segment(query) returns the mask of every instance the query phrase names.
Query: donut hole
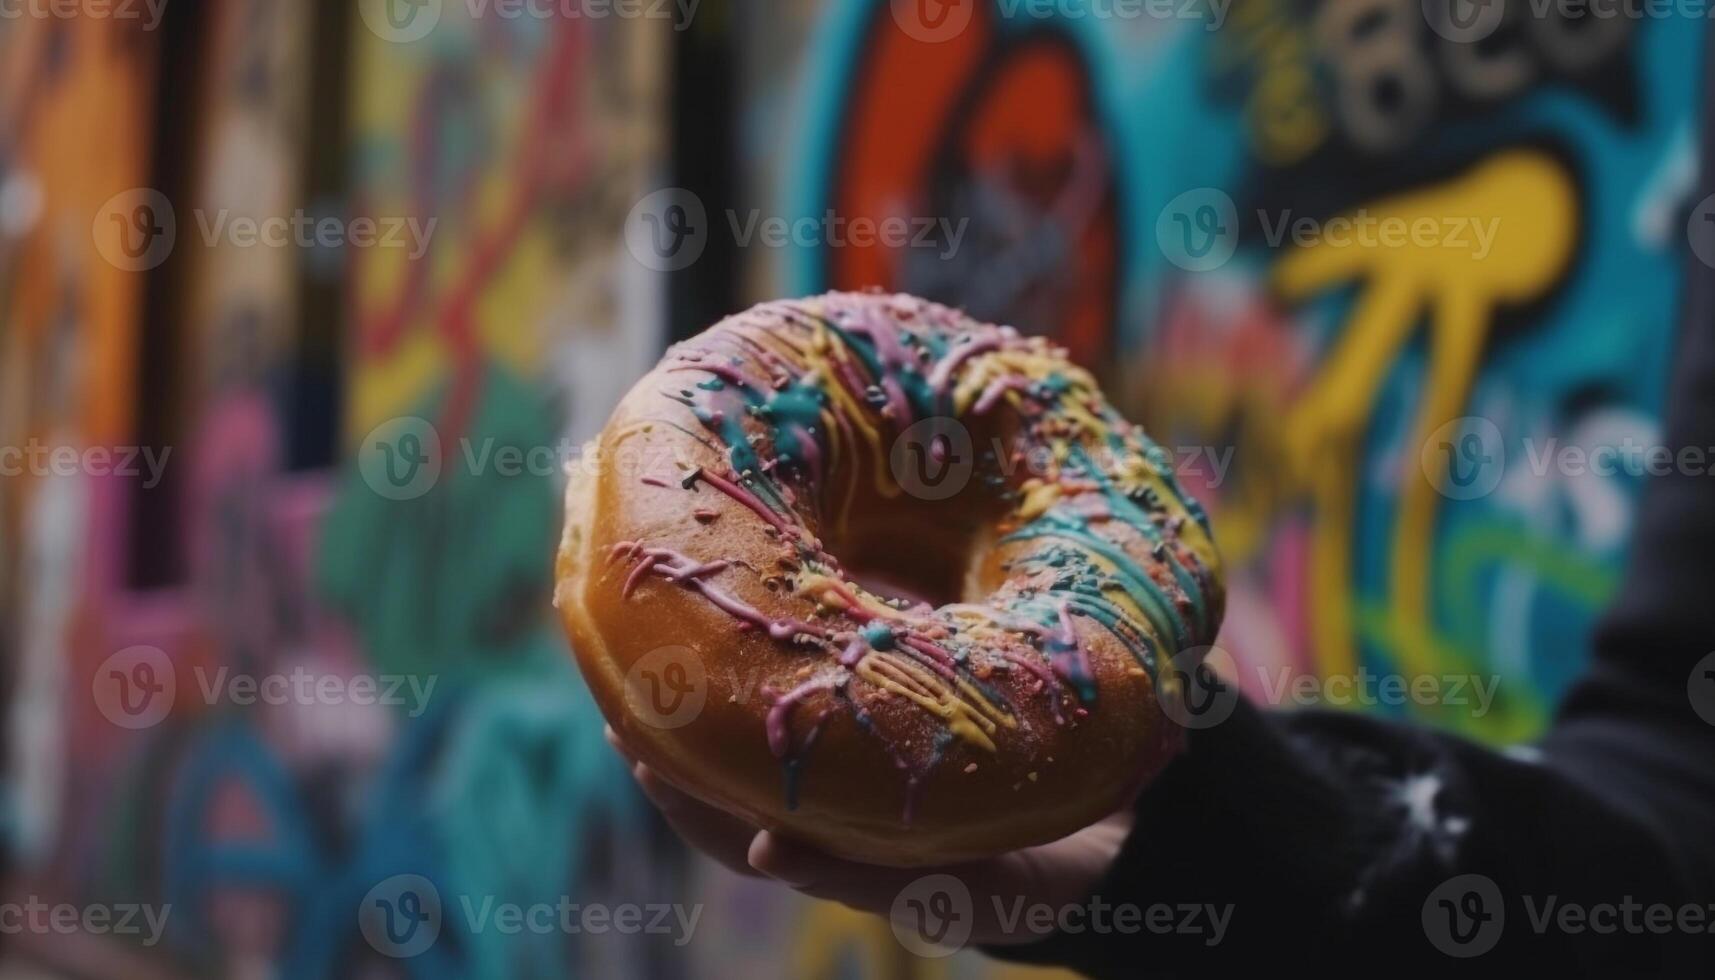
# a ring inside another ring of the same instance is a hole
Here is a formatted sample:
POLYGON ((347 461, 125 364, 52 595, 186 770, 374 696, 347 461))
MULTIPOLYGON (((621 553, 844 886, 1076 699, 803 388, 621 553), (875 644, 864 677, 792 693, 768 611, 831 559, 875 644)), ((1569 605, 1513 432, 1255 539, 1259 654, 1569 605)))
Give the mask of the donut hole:
MULTIPOLYGON (((973 478, 964 490, 943 500, 922 500, 905 493, 889 498, 871 493, 854 502, 843 526, 831 528, 828 537, 830 549, 853 580, 878 596, 939 605, 975 601, 997 586, 1004 575, 985 560, 995 546, 995 529, 1009 509, 1008 503, 983 480, 973 478)), ((866 474, 860 474, 860 486, 873 486, 866 474)))
POLYGON ((853 518, 835 551, 849 576, 867 590, 883 597, 937 605, 976 600, 988 586, 971 573, 983 565, 982 560, 992 543, 993 516, 977 518, 968 507, 962 512, 888 515, 885 519, 863 520, 853 518))

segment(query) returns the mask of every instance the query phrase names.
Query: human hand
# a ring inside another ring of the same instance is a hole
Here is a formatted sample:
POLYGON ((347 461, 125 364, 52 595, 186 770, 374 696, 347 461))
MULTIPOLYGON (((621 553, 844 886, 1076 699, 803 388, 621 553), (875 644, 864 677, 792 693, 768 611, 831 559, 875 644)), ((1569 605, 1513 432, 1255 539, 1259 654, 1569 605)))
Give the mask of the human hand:
POLYGON ((885 917, 893 917, 900 896, 924 877, 950 874, 969 890, 973 922, 968 942, 988 945, 1029 943, 1045 937, 1040 920, 1019 913, 1022 909, 1041 906, 1057 909, 1082 902, 1114 861, 1133 824, 1129 808, 1060 840, 971 863, 928 868, 890 868, 847 861, 793 840, 757 828, 682 791, 634 756, 610 727, 604 732, 610 744, 629 762, 640 789, 686 843, 739 874, 772 878, 803 894, 885 917))

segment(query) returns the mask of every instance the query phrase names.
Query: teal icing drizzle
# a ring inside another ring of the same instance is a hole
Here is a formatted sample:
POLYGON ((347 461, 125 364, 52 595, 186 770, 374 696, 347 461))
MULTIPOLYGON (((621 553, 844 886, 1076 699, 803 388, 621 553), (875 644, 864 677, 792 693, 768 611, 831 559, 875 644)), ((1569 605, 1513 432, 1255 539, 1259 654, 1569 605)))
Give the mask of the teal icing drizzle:
MULTIPOLYGON (((1101 487, 1106 503, 1115 517, 1139 529, 1155 545, 1163 545, 1166 540, 1151 514, 1145 512, 1132 497, 1119 489, 1108 477, 1093 466, 1087 466, 1091 476, 1101 487)), ((1206 628, 1209 617, 1204 585, 1201 579, 1183 566, 1175 549, 1157 547, 1158 557, 1167 564, 1183 594, 1190 599, 1198 624, 1206 628)), ((1171 478, 1171 466, 1155 461, 1155 465, 1164 478, 1171 478)), ((1163 453, 1159 446, 1150 443, 1148 452, 1163 453)))
POLYGON ((811 442, 821 423, 822 414, 827 408, 829 396, 823 389, 800 378, 789 383, 787 387, 753 403, 753 415, 769 426, 769 437, 780 458, 800 467, 812 467, 820 455, 820 449, 811 442))
MULTIPOLYGON (((1122 642, 1139 664, 1153 677, 1158 665, 1155 647, 1149 637, 1135 627, 1130 616, 1104 594, 1104 589, 1115 587, 1114 583, 1090 562, 1088 555, 1072 547, 1055 547, 1049 553, 1048 564, 1062 572, 1044 593, 1026 598, 1020 605, 1020 612, 1035 613, 1034 618, 1046 628, 1051 628, 1057 619, 1059 603, 1064 602, 1074 611, 1096 621, 1122 642)), ((1092 687, 1085 702, 1094 704, 1095 693, 1092 687)), ((1055 645, 1056 652, 1069 652, 1055 645)), ((1033 561, 1042 562, 1041 556, 1033 561)))
POLYGON ((1002 540, 1021 541, 1043 538, 1058 538, 1066 540, 1113 563, 1115 577, 1110 584, 1123 590, 1146 615, 1158 635, 1171 638, 1182 648, 1190 645, 1190 634, 1182 618, 1174 614, 1171 600, 1147 572, 1123 550, 1093 532, 1087 520, 1053 507, 1048 512, 1002 540))
POLYGON ((884 652, 894 649, 897 643, 897 638, 893 630, 883 622, 873 622, 861 629, 860 634, 871 649, 884 652))

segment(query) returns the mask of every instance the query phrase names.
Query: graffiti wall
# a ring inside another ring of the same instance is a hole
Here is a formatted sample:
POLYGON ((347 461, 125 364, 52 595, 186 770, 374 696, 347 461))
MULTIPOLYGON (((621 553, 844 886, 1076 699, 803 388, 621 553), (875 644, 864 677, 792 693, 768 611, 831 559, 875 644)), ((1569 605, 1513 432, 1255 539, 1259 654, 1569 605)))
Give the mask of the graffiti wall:
POLYGON ((158 936, 86 943, 48 936, 31 954, 112 976, 683 976, 689 951, 649 936, 540 935, 473 925, 464 907, 685 899, 694 869, 642 807, 548 618, 550 552, 559 530, 559 448, 586 434, 662 346, 660 282, 624 255, 617 229, 660 165, 664 134, 665 36, 651 24, 447 15, 427 40, 405 44, 344 3, 303 10, 250 0, 203 5, 161 31, 85 17, 0 21, 0 274, 6 443, 134 449, 152 417, 160 472, 0 482, 9 694, 6 829, 17 889, 63 901, 171 909, 158 936), (401 494, 372 467, 370 433, 402 424, 426 426, 450 461, 438 479, 401 494), (393 927, 430 895, 444 906, 430 950, 402 959, 393 927), (314 344, 331 335, 337 348, 336 397, 305 397, 314 344), (174 100, 183 151, 164 159, 149 139, 157 95, 174 100), (552 463, 517 472, 479 462, 504 447, 549 449, 552 463), (342 298, 335 325, 305 313, 332 282, 342 298), (316 198, 314 172, 332 156, 341 171, 336 194, 316 198), (349 83, 332 89, 317 78, 331 45, 349 83), (338 696, 270 696, 307 676, 338 696), (339 420, 317 451, 318 414, 333 404, 339 420))
MULTIPOLYGON (((559 468, 666 340, 663 277, 628 255, 621 234, 635 202, 667 183, 671 30, 644 20, 483 16, 483 4, 442 4, 419 35, 408 4, 225 2, 176 7, 165 27, 112 18, 0 19, 0 446, 69 448, 83 464, 0 479, 0 651, 6 700, 4 827, 13 893, 173 908, 158 942, 55 948, 93 972, 132 976, 1024 976, 968 953, 933 962, 909 956, 884 923, 722 872, 686 854, 635 793, 547 615, 549 553, 559 527, 559 468), (483 908, 555 905, 568 896, 586 903, 675 903, 700 909, 695 942, 484 927, 483 908), (332 696, 269 698, 267 682, 331 684, 332 696)), ((1313 4, 1241 0, 1174 20, 1093 18, 1080 4, 807 2, 712 7, 697 29, 724 32, 738 55, 739 203, 769 216, 940 217, 909 245, 816 243, 743 250, 748 298, 875 285, 918 291, 1062 340, 1176 451, 1182 478, 1208 500, 1233 579, 1226 648, 1252 696, 1277 701, 1266 678, 1479 673, 1503 678, 1491 711, 1379 704, 1499 742, 1529 737, 1579 668, 1594 619, 1615 586, 1643 473, 1564 466, 1565 458, 1654 441, 1692 190, 1697 31, 1674 21, 1502 22, 1484 45, 1453 43, 1408 0, 1313 4)))
POLYGON ((1614 589, 1643 474, 1638 452, 1655 438, 1692 188, 1698 27, 1672 20, 1516 18, 1489 24, 1479 45, 1405 0, 1301 4, 1262 0, 1180 7, 1173 18, 1111 15, 1118 5, 918 4, 857 0, 832 5, 793 69, 755 83, 755 103, 800 134, 773 205, 788 215, 934 214, 965 228, 957 249, 815 245, 757 257, 787 293, 875 284, 918 291, 1058 338, 1097 369, 1179 457, 1180 476, 1206 496, 1233 579, 1223 643, 1250 695, 1281 704, 1277 686, 1297 677, 1492 676, 1500 681, 1486 709, 1350 699, 1377 710, 1411 713, 1495 741, 1529 737, 1581 666, 1594 619, 1614 589), (1576 462, 1609 449, 1630 463, 1597 469, 1576 462))
POLYGON ((153 74, 153 51, 133 24, 82 21, 55 23, 7 21, 0 25, 0 395, 0 426, 5 444, 21 451, 0 483, 0 646, 8 696, 6 825, 13 863, 27 874, 43 868, 64 850, 58 832, 70 818, 78 764, 86 748, 72 737, 80 706, 65 695, 78 669, 72 644, 93 639, 86 618, 91 597, 81 588, 87 555, 96 544, 88 518, 115 479, 91 474, 98 467, 22 466, 52 449, 81 460, 127 438, 142 291, 135 279, 101 258, 99 247, 111 229, 97 222, 105 201, 142 181, 147 166, 150 110, 146 81, 153 74))
POLYGON ((559 468, 665 343, 663 282, 627 253, 620 234, 633 203, 662 181, 670 38, 653 23, 497 17, 448 3, 428 34, 411 38, 383 6, 225 0, 150 24, 89 18, 0 20, 0 330, 4 445, 102 451, 127 464, 0 481, 0 595, 6 675, 6 897, 157 913, 123 935, 20 935, 7 948, 63 971, 132 977, 1017 976, 969 955, 939 964, 911 958, 884 923, 719 870, 687 853, 636 794, 548 616, 550 550, 559 533, 559 468), (565 904, 671 905, 696 918, 696 937, 501 928, 494 910, 565 904))

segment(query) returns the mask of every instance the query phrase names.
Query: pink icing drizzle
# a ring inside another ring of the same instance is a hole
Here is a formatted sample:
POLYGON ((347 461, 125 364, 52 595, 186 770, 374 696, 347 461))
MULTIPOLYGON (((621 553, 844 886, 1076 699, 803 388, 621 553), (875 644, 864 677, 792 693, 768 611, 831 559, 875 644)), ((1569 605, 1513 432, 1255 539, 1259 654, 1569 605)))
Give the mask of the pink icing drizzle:
POLYGON ((811 693, 836 687, 841 679, 837 677, 821 677, 805 682, 787 693, 774 698, 766 716, 767 739, 771 750, 777 758, 785 758, 790 748, 789 716, 796 704, 811 693))
POLYGON ((788 525, 753 494, 736 483, 717 473, 705 469, 700 471, 699 478, 725 493, 754 512, 766 522, 784 534, 788 532, 788 525))

